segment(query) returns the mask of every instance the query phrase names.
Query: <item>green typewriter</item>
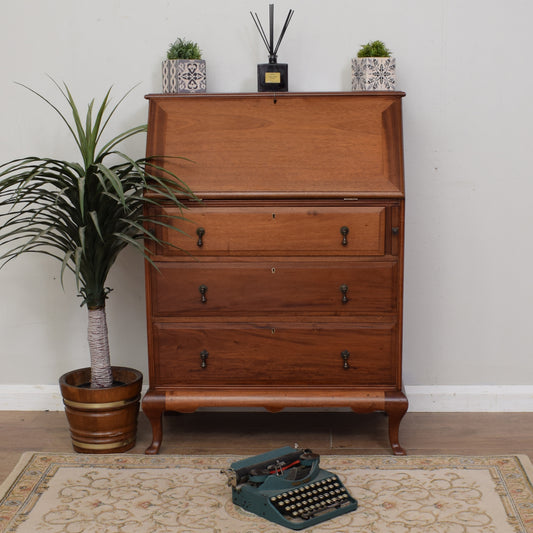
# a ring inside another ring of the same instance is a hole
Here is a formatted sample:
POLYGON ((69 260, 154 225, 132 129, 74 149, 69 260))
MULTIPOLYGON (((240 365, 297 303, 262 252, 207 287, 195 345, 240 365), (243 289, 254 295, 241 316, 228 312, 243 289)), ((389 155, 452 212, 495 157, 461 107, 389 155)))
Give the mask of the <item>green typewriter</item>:
POLYGON ((288 446, 232 463, 229 469, 221 471, 228 476, 228 485, 232 487, 232 500, 235 505, 266 519, 291 529, 300 530, 343 514, 356 510, 358 505, 356 500, 352 497, 336 474, 319 468, 320 456, 307 449, 295 448, 288 446))

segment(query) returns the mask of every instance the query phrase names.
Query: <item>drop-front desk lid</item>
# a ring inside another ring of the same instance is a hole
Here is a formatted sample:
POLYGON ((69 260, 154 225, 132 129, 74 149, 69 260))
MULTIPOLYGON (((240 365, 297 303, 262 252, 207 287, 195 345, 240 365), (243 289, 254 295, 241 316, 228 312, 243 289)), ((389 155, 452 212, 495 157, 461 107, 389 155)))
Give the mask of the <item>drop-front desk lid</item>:
POLYGON ((403 169, 401 100, 404 92, 339 92, 335 93, 300 93, 164 94, 146 95, 149 102, 148 156, 182 156, 188 159, 166 159, 164 166, 178 175, 201 198, 250 197, 351 198, 379 197, 402 198, 404 190, 403 169))

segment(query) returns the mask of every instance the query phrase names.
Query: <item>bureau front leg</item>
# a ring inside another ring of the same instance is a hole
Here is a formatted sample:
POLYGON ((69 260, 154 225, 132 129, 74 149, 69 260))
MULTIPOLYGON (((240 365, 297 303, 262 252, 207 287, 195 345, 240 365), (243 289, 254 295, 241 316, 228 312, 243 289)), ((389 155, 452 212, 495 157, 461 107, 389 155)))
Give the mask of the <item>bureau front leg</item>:
POLYGON ((142 408, 148 419, 151 425, 152 431, 152 441, 149 447, 145 450, 145 454, 158 454, 161 445, 163 433, 162 422, 163 414, 165 410, 165 399, 164 395, 153 391, 148 391, 145 396, 142 402, 142 408))
POLYGON ((387 413, 389 422, 389 439, 394 455, 406 455, 405 451, 401 446, 399 442, 399 427, 402 419, 408 408, 408 402, 407 398, 403 392, 397 391, 399 392, 387 392, 385 398, 385 412, 387 413))

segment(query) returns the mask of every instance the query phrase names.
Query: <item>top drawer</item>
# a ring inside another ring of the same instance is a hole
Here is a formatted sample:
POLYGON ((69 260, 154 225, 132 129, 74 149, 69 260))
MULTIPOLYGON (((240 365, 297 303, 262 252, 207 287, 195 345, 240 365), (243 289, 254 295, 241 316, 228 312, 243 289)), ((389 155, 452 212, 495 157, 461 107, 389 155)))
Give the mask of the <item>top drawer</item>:
MULTIPOLYGON (((385 214, 387 209, 383 206, 337 207, 232 207, 194 207, 184 213, 188 221, 169 218, 169 223, 180 228, 181 232, 162 227, 157 230, 161 239, 177 247, 158 247, 155 254, 172 256, 189 254, 193 256, 218 255, 273 255, 277 254, 312 255, 380 256, 385 254, 385 214)), ((163 210, 163 215, 174 216, 181 214, 177 209, 169 207, 163 210)))

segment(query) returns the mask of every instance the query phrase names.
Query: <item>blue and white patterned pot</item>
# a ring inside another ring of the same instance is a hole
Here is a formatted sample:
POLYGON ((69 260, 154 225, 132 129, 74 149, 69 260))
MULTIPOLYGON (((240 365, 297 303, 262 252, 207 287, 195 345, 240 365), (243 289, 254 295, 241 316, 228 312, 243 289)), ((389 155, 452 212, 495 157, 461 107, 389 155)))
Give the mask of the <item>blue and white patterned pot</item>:
POLYGON ((162 64, 162 79, 163 93, 206 93, 206 64, 205 60, 196 60, 176 59, 174 60, 164 60, 162 64))
POLYGON ((395 58, 389 57, 370 57, 358 58, 352 58, 352 91, 377 90, 395 90, 396 78, 396 69, 395 58))

